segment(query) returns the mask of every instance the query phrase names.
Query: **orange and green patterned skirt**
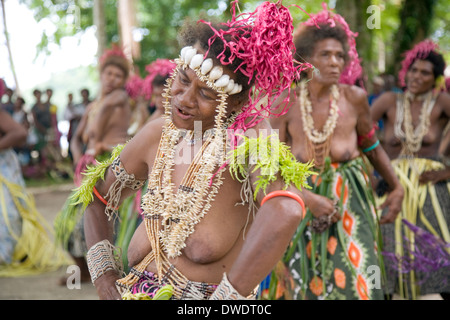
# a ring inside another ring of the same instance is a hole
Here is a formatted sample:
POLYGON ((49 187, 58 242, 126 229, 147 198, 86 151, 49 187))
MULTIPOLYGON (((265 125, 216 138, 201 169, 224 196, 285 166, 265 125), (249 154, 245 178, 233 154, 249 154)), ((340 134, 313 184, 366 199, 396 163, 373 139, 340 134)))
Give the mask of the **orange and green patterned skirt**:
POLYGON ((381 254, 381 235, 376 212, 375 199, 369 181, 364 162, 360 157, 345 163, 331 164, 328 158, 323 170, 309 182, 313 192, 339 200, 339 214, 343 218, 322 232, 316 232, 311 228, 313 217, 309 209, 297 230, 285 255, 272 272, 269 287, 261 296, 262 299, 340 300, 364 300, 383 299, 383 288, 385 281, 385 275, 383 262, 381 254))

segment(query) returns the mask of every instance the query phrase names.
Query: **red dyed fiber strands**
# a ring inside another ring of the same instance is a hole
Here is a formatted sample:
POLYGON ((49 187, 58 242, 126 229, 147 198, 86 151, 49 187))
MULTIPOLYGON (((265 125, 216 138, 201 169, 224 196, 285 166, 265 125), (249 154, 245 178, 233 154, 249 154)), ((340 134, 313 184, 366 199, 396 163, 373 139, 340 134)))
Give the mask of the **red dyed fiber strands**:
MULTIPOLYGON (((247 13, 236 16, 236 7, 238 0, 232 2, 232 20, 224 24, 230 28, 226 31, 213 29, 209 22, 200 21, 210 26, 216 34, 210 40, 210 44, 214 42, 216 38, 220 38, 225 44, 224 52, 228 48, 231 52, 230 59, 226 59, 222 51, 217 57, 223 65, 231 64, 236 58, 242 59, 243 63, 237 67, 235 71, 239 70, 249 78, 249 83, 255 76, 255 89, 249 93, 249 103, 243 108, 243 112, 238 116, 232 128, 245 130, 255 125, 265 117, 275 114, 272 109, 272 104, 285 90, 289 90, 293 81, 300 73, 305 64, 294 64, 293 53, 294 47, 292 35, 293 31, 292 17, 288 9, 282 5, 280 0, 276 3, 264 2, 252 13, 247 13), (263 104, 258 104, 263 97, 267 97, 267 102, 263 104), (231 41, 225 41, 225 35, 231 35, 231 41)), ((286 106, 278 116, 286 112, 286 106)), ((288 101, 288 94, 283 103, 288 101)))

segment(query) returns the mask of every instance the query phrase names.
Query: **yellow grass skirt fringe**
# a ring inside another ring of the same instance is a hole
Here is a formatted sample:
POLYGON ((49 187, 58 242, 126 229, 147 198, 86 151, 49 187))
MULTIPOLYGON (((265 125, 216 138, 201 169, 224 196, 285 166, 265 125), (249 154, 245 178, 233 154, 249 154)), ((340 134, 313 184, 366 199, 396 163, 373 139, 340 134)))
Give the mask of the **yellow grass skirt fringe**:
POLYGON ((42 215, 37 210, 35 206, 34 199, 31 195, 27 195, 23 187, 7 180, 0 173, 0 208, 5 222, 12 235, 17 242, 14 250, 13 261, 9 264, 4 264, 0 265, 0 277, 17 277, 42 273, 55 270, 65 265, 71 264, 71 261, 62 250, 55 246, 51 239, 51 229, 42 215), (20 235, 14 232, 8 218, 5 201, 5 190, 9 191, 18 210, 22 219, 22 229, 20 235))
MULTIPOLYGON (((449 225, 446 222, 445 211, 449 208, 442 208, 437 196, 435 185, 431 183, 423 184, 418 183, 420 176, 423 172, 443 169, 444 165, 440 162, 428 159, 418 158, 411 159, 403 158, 394 160, 393 159, 392 164, 401 184, 405 190, 405 196, 402 205, 402 210, 394 223, 395 253, 397 257, 402 257, 406 254, 404 248, 404 241, 403 236, 407 238, 412 248, 414 248, 415 239, 414 234, 402 221, 403 218, 415 225, 419 223, 423 225, 427 231, 449 243, 450 239, 449 225), (430 217, 424 213, 424 207, 427 196, 429 195, 437 224, 433 226, 430 222, 430 217)), ((420 293, 416 284, 416 275, 412 271, 406 274, 399 271, 398 276, 399 293, 402 297, 415 299, 420 293), (407 287, 409 285, 410 293, 407 287)), ((383 203, 385 197, 377 199, 379 204, 383 203)), ((450 191, 450 182, 447 182, 447 190, 450 191)))

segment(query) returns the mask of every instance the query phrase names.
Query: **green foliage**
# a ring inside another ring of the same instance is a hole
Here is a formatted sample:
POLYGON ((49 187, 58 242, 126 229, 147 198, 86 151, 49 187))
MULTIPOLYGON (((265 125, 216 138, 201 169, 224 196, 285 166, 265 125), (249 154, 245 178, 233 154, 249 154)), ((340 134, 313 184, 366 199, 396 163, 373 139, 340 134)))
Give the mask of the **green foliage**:
POLYGON ((143 71, 146 65, 159 58, 175 58, 180 50, 177 39, 177 35, 185 19, 190 19, 195 21, 202 17, 208 19, 212 16, 221 15, 225 6, 224 1, 210 0, 205 0, 201 1, 195 0, 170 1, 160 0, 151 1, 151 6, 148 1, 138 1, 137 6, 137 20, 140 27, 140 31, 144 36, 140 44, 141 48, 141 58, 135 62, 141 72, 141 76, 144 76, 143 71))
MULTIPOLYGON (((329 7, 333 7, 353 24, 360 35, 358 42, 358 51, 363 60, 364 67, 374 74, 378 72, 378 61, 381 53, 386 56, 387 72, 396 73, 401 53, 411 48, 413 44, 429 36, 441 45, 442 51, 449 51, 450 45, 449 32, 450 10, 450 0, 428 0, 424 1, 406 0, 375 0, 351 1, 359 8, 354 8, 345 0, 316 0, 299 2, 298 0, 283 0, 283 5, 290 6, 295 28, 299 23, 308 19, 308 15, 295 6, 299 6, 307 12, 316 13, 322 9, 322 2, 328 3, 329 7), (365 11, 369 5, 377 5, 381 10, 380 29, 368 29, 365 23, 370 14, 365 11), (385 53, 379 51, 379 42, 384 42, 385 53), (357 10, 359 19, 355 22, 352 17, 357 10)), ((175 1, 157 0, 136 0, 137 31, 141 36, 141 58, 135 62, 141 73, 141 77, 145 75, 145 66, 158 58, 173 58, 177 56, 179 49, 177 34, 185 19, 197 20, 203 18, 208 20, 215 17, 222 20, 230 18, 230 0, 179 0, 175 1)), ((55 27, 45 31, 38 46, 38 53, 49 54, 49 44, 59 44, 62 38, 82 32, 93 25, 93 10, 94 0, 18 0, 33 10, 36 21, 46 20, 52 22, 55 27), (75 6, 80 11, 74 12, 75 6)), ((114 42, 119 42, 119 32, 117 8, 117 0, 102 0, 105 4, 105 26, 108 45, 114 42)), ((241 11, 253 11, 262 0, 241 0, 238 5, 241 11)))
POLYGON ((412 0, 405 0, 400 11, 400 25, 395 36, 398 40, 394 44, 394 63, 392 71, 393 73, 397 73, 400 68, 399 64, 403 58, 402 54, 413 47, 417 43, 430 36, 431 28, 431 23, 434 12, 434 10, 437 0, 424 0, 420 1, 412 0))
POLYGON ((81 185, 81 186, 77 188, 71 198, 72 204, 74 206, 81 204, 85 207, 94 200, 93 195, 93 189, 98 180, 102 179, 103 181, 106 170, 112 163, 116 157, 120 154, 124 147, 124 145, 119 145, 115 147, 110 158, 104 161, 98 161, 98 164, 94 166, 88 166, 84 174, 85 176, 81 185))
POLYGON ((255 199, 260 189, 265 193, 267 186, 278 179, 278 172, 285 184, 285 188, 291 185, 295 185, 300 191, 303 187, 310 188, 307 183, 307 178, 312 174, 317 174, 311 170, 313 166, 313 162, 304 163, 298 162, 288 146, 284 143, 279 141, 278 136, 272 135, 267 137, 249 138, 241 135, 242 140, 234 150, 230 151, 229 156, 229 169, 233 178, 243 182, 250 174, 259 170, 259 174, 255 183, 254 195, 255 199))

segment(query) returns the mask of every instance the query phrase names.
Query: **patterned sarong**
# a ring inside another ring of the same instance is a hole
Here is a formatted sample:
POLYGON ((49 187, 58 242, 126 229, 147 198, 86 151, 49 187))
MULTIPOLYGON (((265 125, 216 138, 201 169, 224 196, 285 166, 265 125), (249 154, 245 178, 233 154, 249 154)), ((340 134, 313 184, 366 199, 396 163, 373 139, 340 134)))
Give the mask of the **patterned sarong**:
MULTIPOLYGON (((436 184, 419 184, 419 177, 424 171, 437 170, 444 168, 442 163, 433 160, 420 158, 410 159, 403 158, 391 161, 394 169, 405 191, 405 195, 402 206, 402 210, 394 224, 383 225, 382 229, 385 246, 384 253, 387 258, 388 290, 390 294, 395 292, 408 299, 414 299, 421 295, 446 292, 450 292, 450 235, 449 231, 450 219, 450 181, 443 181, 436 184), (418 234, 408 226, 405 220, 420 229, 418 234), (425 234, 426 239, 421 235, 425 234)), ((385 198, 379 198, 380 203, 385 198)))
POLYGON ((45 219, 36 209, 33 197, 27 193, 17 157, 13 150, 0 151, 0 276, 6 276, 11 277, 28 275, 55 270, 62 266, 69 264, 69 260, 62 251, 55 246, 50 237, 50 229, 45 219))
POLYGON ((272 273, 268 296, 271 299, 303 299, 307 300, 324 299, 332 300, 357 299, 365 300, 374 299, 383 299, 383 293, 382 289, 384 272, 381 256, 377 252, 380 237, 378 222, 376 218, 375 199, 369 186, 368 177, 364 169, 364 164, 361 157, 346 163, 330 164, 328 158, 324 170, 318 176, 314 176, 311 180, 312 191, 330 198, 339 199, 339 213, 343 218, 322 233, 313 232, 309 226, 313 216, 309 210, 300 224, 282 261, 280 261, 272 273))

